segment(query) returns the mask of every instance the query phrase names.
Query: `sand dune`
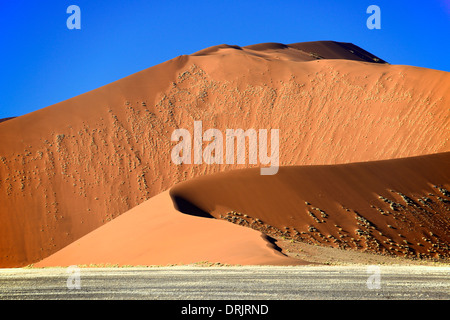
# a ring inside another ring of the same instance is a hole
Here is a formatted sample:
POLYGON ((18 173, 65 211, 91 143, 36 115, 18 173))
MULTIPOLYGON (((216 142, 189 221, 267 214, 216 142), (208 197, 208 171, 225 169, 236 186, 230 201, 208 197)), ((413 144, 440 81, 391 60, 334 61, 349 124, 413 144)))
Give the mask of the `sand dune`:
POLYGON ((254 166, 246 165, 176 165, 169 159, 174 144, 169 137, 175 128, 185 128, 191 131, 195 120, 202 120, 205 128, 280 129, 280 164, 284 166, 337 164, 407 157, 449 151, 449 111, 450 74, 446 72, 414 67, 388 64, 355 45, 325 41, 290 45, 266 44, 243 47, 221 45, 173 59, 92 91, 32 113, 2 122, 0 130, 0 267, 18 267, 41 260, 145 201, 180 182, 204 175, 254 166))
POLYGON ((289 265, 306 263, 300 260, 290 259, 277 252, 263 234, 279 238, 331 247, 418 258, 434 258, 448 260, 450 235, 447 227, 450 219, 450 153, 394 160, 339 165, 282 167, 276 176, 262 176, 257 169, 243 169, 197 178, 177 185, 170 190, 171 201, 167 191, 149 200, 78 240, 35 265, 37 267, 101 264, 134 265, 151 265, 184 264, 205 261, 234 264, 262 264, 289 265), (231 223, 204 217, 210 214, 219 219, 223 219, 231 223), (185 214, 174 209, 174 205, 185 214))
POLYGON ((294 265, 305 264, 300 260, 289 258, 278 252, 262 233, 251 229, 238 226, 222 221, 183 214, 174 209, 168 190, 123 214, 104 226, 97 229, 35 265, 37 267, 81 265, 153 265, 186 264, 204 262, 213 263, 251 265, 294 265))
POLYGON ((230 222, 256 229, 273 236, 314 244, 395 255, 444 259, 450 258, 450 235, 448 226, 450 222, 450 160, 450 152, 431 155, 400 159, 338 165, 281 167, 277 175, 262 177, 256 169, 239 170, 197 178, 177 185, 170 190, 171 195, 181 203, 190 203, 183 211, 188 212, 203 211, 230 222))

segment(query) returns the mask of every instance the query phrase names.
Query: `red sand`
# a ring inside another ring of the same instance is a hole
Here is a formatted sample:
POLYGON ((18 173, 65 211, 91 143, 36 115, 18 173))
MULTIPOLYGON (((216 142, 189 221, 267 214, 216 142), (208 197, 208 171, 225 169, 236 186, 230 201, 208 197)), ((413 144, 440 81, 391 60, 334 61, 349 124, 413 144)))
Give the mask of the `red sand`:
POLYGON ((187 264, 202 261, 236 264, 256 265, 261 264, 283 265, 304 264, 301 260, 290 259, 277 252, 255 229, 271 235, 308 243, 394 255, 450 259, 448 226, 450 218, 450 194, 446 193, 450 185, 450 153, 411 158, 339 165, 288 167, 282 167, 276 176, 261 176, 258 169, 237 170, 194 179, 177 185, 169 191, 179 209, 188 214, 182 214, 175 209, 167 191, 151 199, 92 232, 35 265, 39 267, 99 264, 146 265, 187 264), (235 223, 193 216, 193 207, 235 223), (395 209, 390 208, 390 204, 383 201, 380 196, 393 201, 395 209), (430 199, 423 204, 420 199, 430 199), (186 207, 186 201, 193 206, 186 207))
POLYGON ((264 44, 241 48, 223 45, 206 49, 189 56, 181 56, 87 93, 35 112, 0 123, 0 267, 18 267, 41 260, 152 197, 183 181, 213 173, 246 167, 250 165, 174 165, 170 159, 170 153, 175 143, 169 139, 174 128, 192 129, 194 120, 202 120, 204 128, 216 128, 224 132, 226 128, 280 129, 280 165, 334 164, 408 157, 450 151, 449 134, 450 73, 415 67, 387 64, 370 54, 349 44, 328 42, 286 45, 264 44))
POLYGON ((104 226, 97 229, 35 265, 36 267, 82 265, 151 265, 184 264, 203 262, 231 264, 260 265, 293 265, 304 264, 302 261, 286 257, 274 249, 275 247, 266 241, 266 236, 254 230, 238 226, 219 220, 204 218, 183 214, 174 209, 171 198, 167 191, 156 196, 139 206, 128 211, 104 226))
POLYGON ((338 165, 282 167, 275 176, 261 176, 257 169, 238 170, 194 179, 177 185, 171 189, 172 197, 187 201, 202 211, 210 212, 213 216, 256 229, 270 235, 321 245, 403 256, 450 259, 450 235, 449 231, 450 217, 450 153, 437 154, 410 158, 338 165))

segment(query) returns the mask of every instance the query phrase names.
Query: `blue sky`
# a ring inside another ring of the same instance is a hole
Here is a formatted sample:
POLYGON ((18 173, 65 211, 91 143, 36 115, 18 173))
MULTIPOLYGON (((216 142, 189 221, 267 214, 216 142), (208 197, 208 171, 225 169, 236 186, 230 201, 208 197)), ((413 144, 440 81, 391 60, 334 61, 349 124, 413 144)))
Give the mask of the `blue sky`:
POLYGON ((305 41, 328 40, 351 42, 393 64, 403 64, 450 71, 450 0, 398 1, 370 0, 341 1, 335 0, 279 1, 256 0, 222 1, 116 0, 58 0, 22 1, 0 0, 0 118, 22 115, 70 98, 183 54, 189 54, 210 46, 226 43, 242 46, 266 42, 292 43, 305 41), (367 7, 373 4, 381 8, 381 30, 370 30, 366 27, 367 7), (69 30, 65 24, 69 15, 65 12, 69 5, 78 5, 81 10, 81 30, 69 30))

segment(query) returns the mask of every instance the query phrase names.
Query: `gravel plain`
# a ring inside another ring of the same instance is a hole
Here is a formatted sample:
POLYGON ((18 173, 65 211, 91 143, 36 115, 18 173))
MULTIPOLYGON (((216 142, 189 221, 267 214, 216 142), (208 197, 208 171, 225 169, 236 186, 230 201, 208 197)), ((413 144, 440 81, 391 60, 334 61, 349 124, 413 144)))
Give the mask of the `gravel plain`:
POLYGON ((250 300, 254 299, 263 300, 305 300, 388 299, 416 299, 420 300, 433 299, 449 300, 450 296, 450 268, 437 266, 356 266, 306 266, 286 267, 264 266, 233 266, 209 267, 187 266, 111 268, 48 268, 0 269, 0 300, 17 299, 137 299, 166 300, 179 299, 192 300, 250 300))

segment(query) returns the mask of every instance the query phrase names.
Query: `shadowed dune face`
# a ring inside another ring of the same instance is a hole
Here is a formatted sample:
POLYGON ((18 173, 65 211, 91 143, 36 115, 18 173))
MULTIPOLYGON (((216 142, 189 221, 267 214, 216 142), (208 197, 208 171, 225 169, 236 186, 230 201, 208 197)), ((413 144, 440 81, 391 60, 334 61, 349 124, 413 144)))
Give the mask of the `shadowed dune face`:
POLYGON ((241 50, 244 54, 262 57, 268 60, 308 61, 312 61, 320 59, 342 59, 369 62, 372 63, 386 63, 386 62, 361 48, 353 44, 331 41, 316 41, 312 42, 306 42, 287 45, 279 43, 264 43, 242 47, 234 45, 220 45, 201 50, 190 56, 223 55, 225 52, 233 50, 241 50))
POLYGON ((213 216, 209 214, 209 213, 202 210, 189 201, 182 197, 177 195, 173 195, 172 198, 173 203, 175 209, 185 214, 187 214, 199 217, 209 218, 213 218, 213 216))
POLYGON ((14 117, 7 117, 9 118, 4 118, 0 119, 0 123, 10 120, 16 118, 14 117))
POLYGON ((314 58, 325 59, 343 59, 360 61, 364 61, 374 63, 385 63, 387 62, 379 58, 359 47, 351 43, 346 43, 331 41, 323 41, 317 42, 305 42, 301 43, 291 44, 290 47, 310 53, 314 58))
POLYGON ((261 176, 256 169, 238 170, 199 178, 179 184, 171 189, 171 196, 182 198, 203 211, 209 212, 214 216, 242 226, 250 227, 270 235, 314 244, 402 256, 450 259, 450 234, 448 228, 450 218, 450 152, 411 158, 339 165, 319 166, 281 167, 277 176, 261 176))
POLYGON ((194 177, 252 166, 248 165, 174 165, 169 155, 176 143, 171 141, 171 134, 175 128, 184 128, 192 132, 194 120, 202 120, 204 128, 229 129, 280 129, 280 165, 332 164, 406 157, 448 151, 450 74, 440 71, 370 62, 371 55, 348 44, 329 42, 286 45, 269 45, 243 47, 217 46, 189 56, 182 56, 87 93, 41 110, 1 123, 0 131, 0 267, 22 266, 42 259, 146 200, 178 183, 194 177))

